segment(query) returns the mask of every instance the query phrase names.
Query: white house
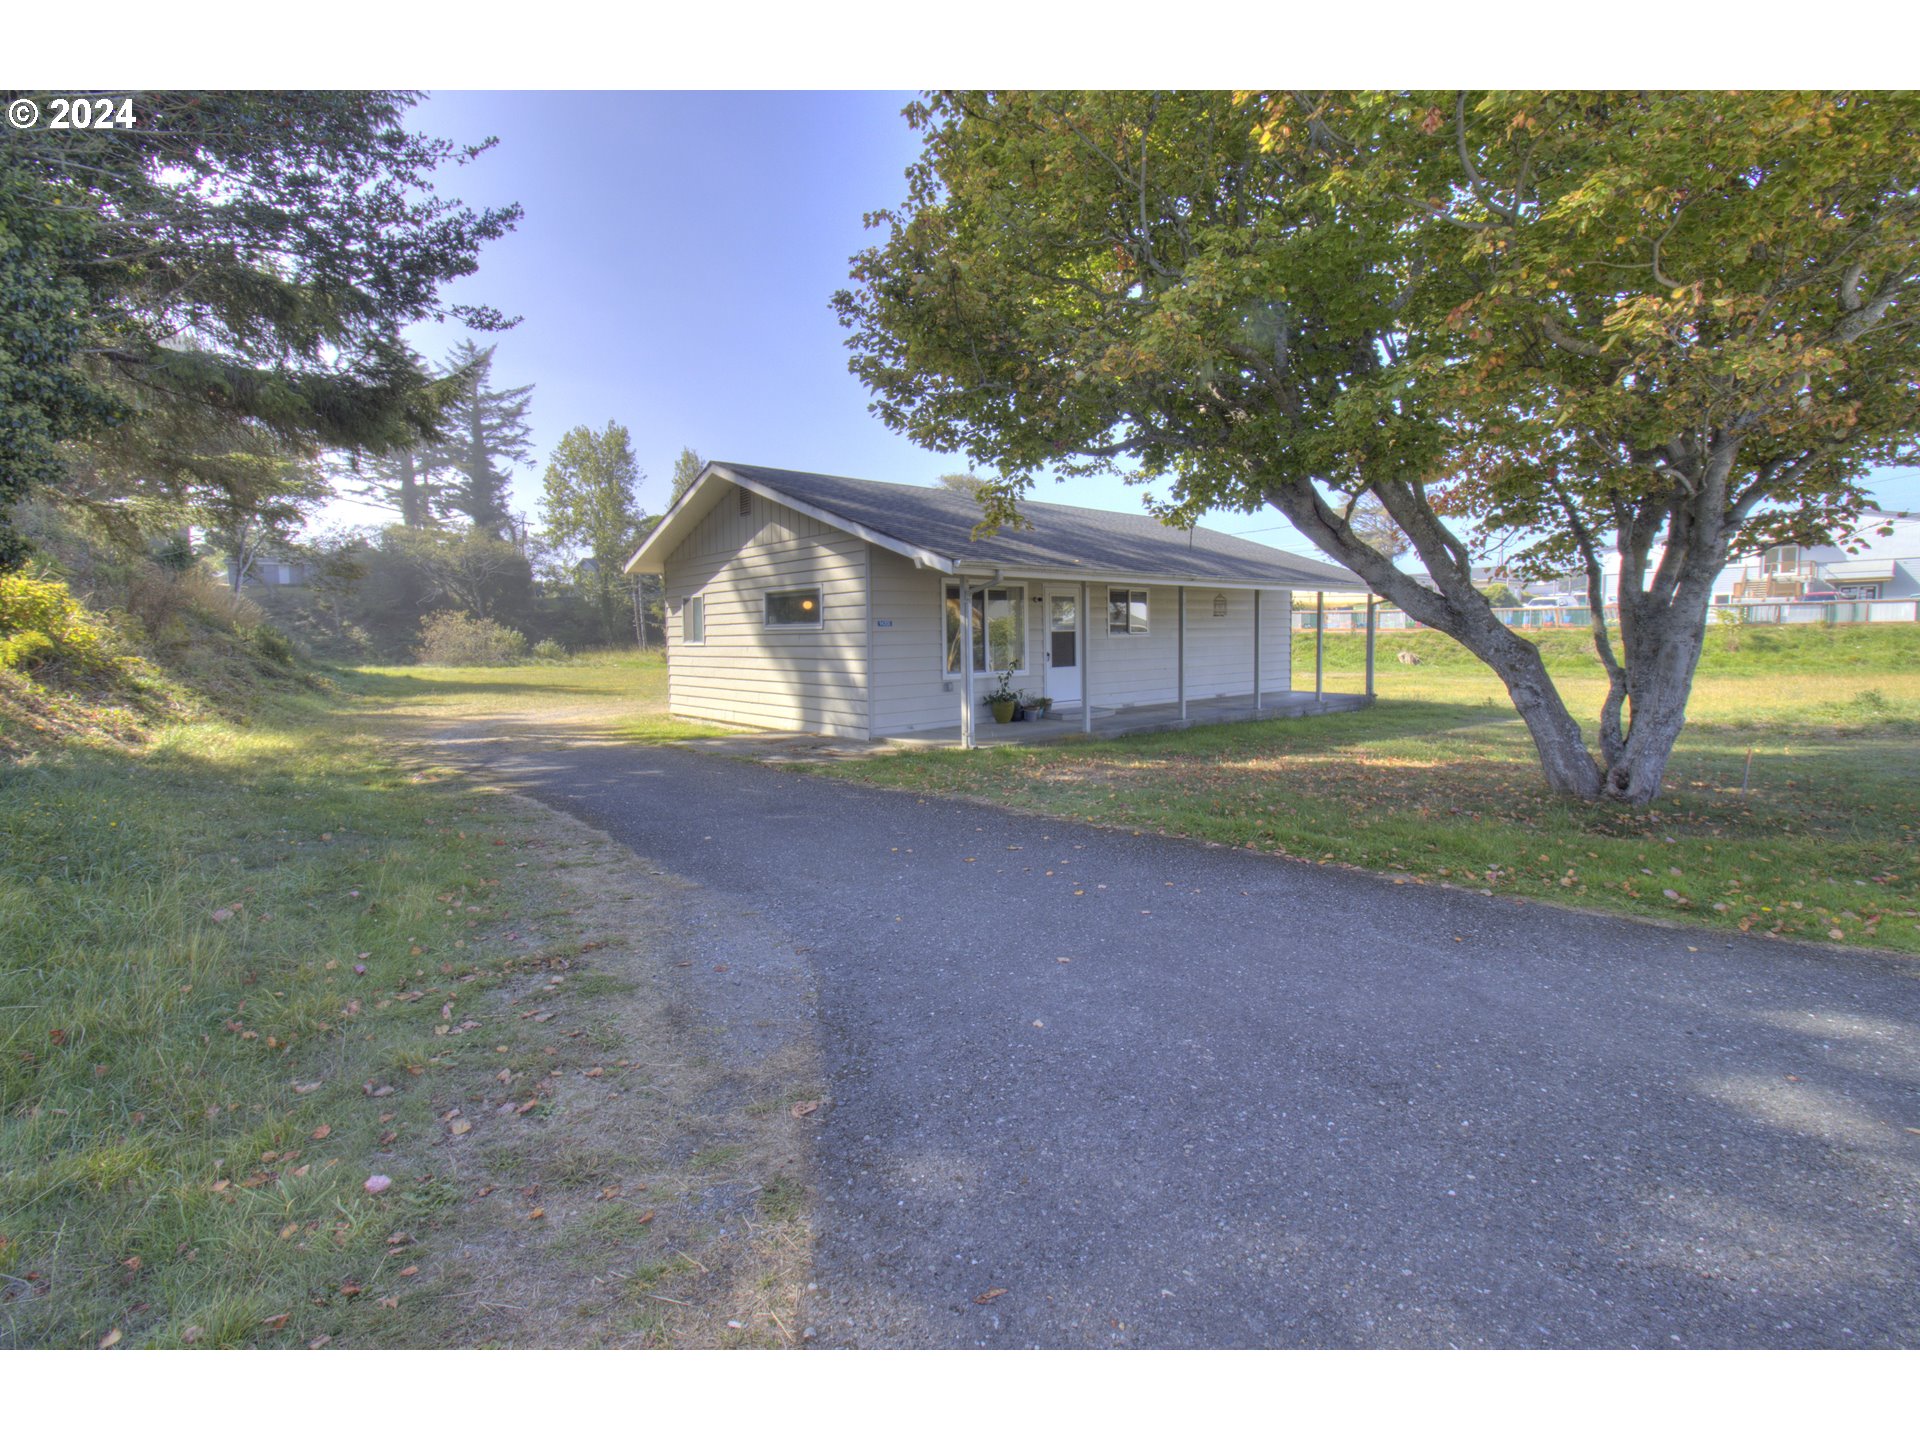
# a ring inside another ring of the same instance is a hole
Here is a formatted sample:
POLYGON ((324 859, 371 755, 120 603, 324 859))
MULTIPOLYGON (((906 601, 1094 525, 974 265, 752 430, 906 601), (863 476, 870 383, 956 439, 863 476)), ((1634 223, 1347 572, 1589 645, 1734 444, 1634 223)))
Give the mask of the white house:
POLYGON ((986 696, 1006 673, 1013 688, 1054 701, 1054 715, 1093 730, 1097 718, 1135 707, 1167 706, 1170 720, 1364 703, 1364 698, 1291 693, 1290 613, 1296 593, 1357 588, 1351 572, 1215 531, 1171 529, 1150 518, 1031 501, 1021 507, 1030 528, 975 535, 980 509, 971 497, 948 489, 883 483, 729 463, 710 463, 624 567, 664 577, 668 613, 669 705, 675 715, 755 727, 863 738, 951 733, 965 745, 987 719, 986 696))

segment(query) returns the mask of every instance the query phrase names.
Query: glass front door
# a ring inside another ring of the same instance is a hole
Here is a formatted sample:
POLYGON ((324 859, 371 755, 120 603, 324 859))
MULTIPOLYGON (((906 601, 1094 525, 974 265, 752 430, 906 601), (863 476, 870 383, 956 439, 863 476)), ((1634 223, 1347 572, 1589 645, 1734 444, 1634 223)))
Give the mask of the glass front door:
POLYGON ((1049 593, 1047 597, 1047 693, 1059 706, 1078 705, 1082 696, 1079 610, 1077 593, 1049 593))

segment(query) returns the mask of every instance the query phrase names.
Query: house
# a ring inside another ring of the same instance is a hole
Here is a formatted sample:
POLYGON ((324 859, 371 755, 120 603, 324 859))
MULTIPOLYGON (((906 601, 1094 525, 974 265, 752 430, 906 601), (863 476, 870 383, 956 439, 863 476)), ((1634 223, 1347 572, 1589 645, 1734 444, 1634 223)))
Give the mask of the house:
MULTIPOLYGON (((624 568, 663 577, 668 611, 669 705, 673 714, 747 726, 861 738, 939 734, 970 744, 1000 675, 1090 731, 1097 717, 1161 705, 1175 723, 1190 719, 1189 704, 1241 702, 1258 713, 1291 702, 1290 613, 1296 593, 1358 587, 1349 571, 1206 529, 1172 529, 1150 518, 1037 502, 1022 505, 1028 528, 976 536, 978 502, 958 491, 712 462, 662 519, 624 568)), ((1336 697, 1304 691, 1305 701, 1329 708, 1336 697)))
MULTIPOLYGON (((1920 518, 1908 513, 1865 511, 1827 545, 1781 545, 1733 558, 1716 579, 1711 602, 1717 606, 1794 601, 1810 592, 1831 592, 1850 602, 1910 601, 1920 597, 1920 518)), ((1621 560, 1611 548, 1602 555, 1604 598, 1609 607, 1618 603, 1621 560)), ((1588 592, 1585 572, 1572 572, 1542 587, 1545 593, 1568 595, 1584 604, 1588 592)), ((1649 553, 1649 572, 1659 564, 1663 551, 1657 544, 1649 553)))

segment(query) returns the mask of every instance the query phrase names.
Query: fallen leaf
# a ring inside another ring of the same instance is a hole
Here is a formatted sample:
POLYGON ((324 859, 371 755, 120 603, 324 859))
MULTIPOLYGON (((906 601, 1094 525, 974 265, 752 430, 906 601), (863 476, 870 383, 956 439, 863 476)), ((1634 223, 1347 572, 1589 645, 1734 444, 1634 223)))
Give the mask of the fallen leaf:
POLYGON ((459 1136, 469 1133, 472 1129, 471 1122, 464 1119, 458 1119, 450 1123, 449 1130, 452 1135, 459 1136))
POLYGON ((118 1345, 123 1337, 122 1332, 119 1328, 114 1328, 100 1341, 97 1348, 104 1349, 118 1345))
POLYGON ((204 1336, 204 1328, 197 1325, 192 1325, 187 1327, 182 1331, 180 1336, 182 1343, 190 1345, 198 1343, 204 1336))
POLYGON ((536 1207, 528 1213, 526 1218, 530 1220, 538 1220, 544 1218, 545 1212, 543 1207, 536 1207))
POLYGON ((419 1273, 419 1267, 416 1265, 411 1265, 402 1269, 398 1274, 403 1278, 411 1278, 419 1273))
POLYGON ((321 1334, 310 1340, 307 1346, 310 1350, 316 1350, 330 1343, 331 1338, 330 1334, 321 1334))
POLYGON ((364 1183, 364 1188, 368 1193, 377 1195, 388 1189, 392 1183, 390 1177, 376 1174, 368 1178, 364 1183))
POLYGON ((292 1087, 296 1093, 303 1095, 313 1093, 321 1088, 321 1082, 304 1082, 294 1081, 292 1087))
POLYGON ((268 1317, 262 1323, 269 1328, 277 1332, 284 1327, 290 1318, 290 1312, 284 1312, 268 1317))
POLYGON ((986 1305, 1009 1292, 1003 1287, 997 1287, 988 1290, 978 1296, 974 1297, 974 1303, 978 1305, 986 1305))
POLYGON ((322 1124, 312 1131, 310 1138, 317 1141, 326 1139, 331 1133, 331 1127, 327 1124, 322 1124))
POLYGON ((819 1107, 819 1101, 807 1101, 796 1103, 790 1107, 790 1114, 795 1118, 803 1118, 817 1111, 819 1107))

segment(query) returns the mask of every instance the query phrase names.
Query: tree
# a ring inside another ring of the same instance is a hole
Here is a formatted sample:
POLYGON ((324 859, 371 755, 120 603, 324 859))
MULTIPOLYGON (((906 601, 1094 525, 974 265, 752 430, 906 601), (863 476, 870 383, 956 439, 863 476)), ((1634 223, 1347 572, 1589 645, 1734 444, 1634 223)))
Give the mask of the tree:
MULTIPOLYGON (((261 429, 274 444, 303 450, 385 448, 432 431, 447 392, 417 371, 396 336, 408 322, 453 317, 483 331, 512 323, 492 309, 442 303, 442 286, 475 270, 481 246, 514 226, 519 208, 474 210, 435 193, 435 177, 485 151, 408 133, 402 122, 418 96, 395 92, 232 92, 143 92, 132 129, 0 130, 0 305, 22 321, 0 345, 0 470, 15 488, 57 488, 66 469, 55 446, 83 444, 109 470, 120 435, 162 411, 188 411, 261 429)), ((0 563, 17 554, 0 513, 0 563)))
POLYGON ((507 503, 513 465, 532 459, 531 428, 528 417, 532 385, 497 390, 491 383, 495 347, 480 348, 469 339, 459 344, 448 358, 448 379, 457 387, 444 415, 445 441, 435 454, 453 478, 445 493, 445 504, 452 511, 466 516, 475 529, 499 539, 506 533, 510 520, 507 503))
POLYGON ((956 472, 940 475, 935 482, 941 487, 972 499, 979 499, 987 483, 969 472, 956 472))
POLYGON ((1346 520, 1349 527, 1358 539, 1381 555, 1390 559, 1404 553, 1411 548, 1411 541, 1395 522, 1382 501, 1370 492, 1364 492, 1352 498, 1346 520))
POLYGON ((690 447, 683 447, 675 464, 671 482, 670 506, 678 501, 692 486, 698 478, 705 463, 697 452, 690 447))
POLYGON ((644 477, 633 454, 627 429, 612 420, 599 434, 586 426, 575 426, 560 441, 545 472, 540 507, 543 532, 550 541, 583 558, 577 568, 601 615, 605 640, 613 642, 616 612, 627 591, 622 567, 634 547, 643 519, 635 494, 644 477))
POLYGON ((853 285, 834 299, 878 417, 921 443, 997 465, 1003 477, 985 495, 988 519, 1010 520, 1036 470, 1172 478, 1175 524, 1214 509, 1277 508, 1320 548, 1418 620, 1456 638, 1501 675, 1555 790, 1645 805, 1658 795, 1700 650, 1713 579, 1730 554, 1832 529, 1860 511, 1869 467, 1912 458, 1919 368, 1920 214, 1912 168, 1920 101, 1914 94, 951 94, 908 109, 926 144, 903 207, 874 217, 885 237, 853 259, 853 285), (1518 573, 1584 568, 1610 684, 1594 756, 1533 645, 1501 623, 1472 583, 1471 527, 1524 535, 1518 573), (1348 503, 1369 494, 1406 536, 1437 587, 1418 585, 1352 524, 1348 503), (1605 550, 1620 557, 1620 628, 1610 634, 1599 602, 1605 550))

